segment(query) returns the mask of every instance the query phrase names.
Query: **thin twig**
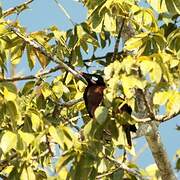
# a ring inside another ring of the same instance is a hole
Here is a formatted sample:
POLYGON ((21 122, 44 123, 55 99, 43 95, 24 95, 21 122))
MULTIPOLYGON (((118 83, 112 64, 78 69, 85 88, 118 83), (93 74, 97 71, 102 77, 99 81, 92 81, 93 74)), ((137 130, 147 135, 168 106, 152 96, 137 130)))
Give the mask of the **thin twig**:
POLYGON ((180 110, 178 111, 168 115, 167 114, 163 115, 156 115, 155 114, 154 119, 148 118, 150 117, 146 118, 137 118, 136 116, 132 115, 131 116, 135 122, 140 123, 148 123, 153 121, 162 122, 160 123, 165 122, 172 119, 173 118, 179 115, 180 115, 180 110))
POLYGON ((78 103, 83 101, 83 98, 82 97, 78 99, 74 99, 67 102, 57 103, 59 106, 68 107, 70 107, 78 103))
POLYGON ((36 79, 40 78, 49 74, 57 71, 61 69, 63 69, 63 67, 62 67, 58 65, 59 66, 56 66, 52 68, 47 71, 40 73, 39 73, 36 75, 31 75, 20 77, 22 76, 17 77, 7 78, 0 78, 0 82, 12 82, 26 80, 36 79))
POLYGON ((5 17, 6 17, 14 13, 18 13, 26 9, 27 9, 27 5, 33 2, 35 0, 29 0, 23 3, 18 5, 18 6, 11 8, 7 9, 9 10, 4 11, 2 16, 5 17))
POLYGON ((66 10, 62 5, 59 1, 58 3, 58 0, 54 0, 57 5, 65 15, 73 26, 75 26, 75 24, 72 20, 70 16, 66 10))
POLYGON ((136 170, 128 167, 125 163, 121 163, 115 159, 109 156, 105 155, 106 160, 107 159, 115 165, 118 169, 116 170, 121 169, 137 177, 142 180, 146 178, 145 177, 141 177, 143 176, 136 170))
POLYGON ((136 157, 135 155, 134 158, 130 161, 135 162, 138 160, 138 159, 144 152, 148 147, 148 144, 146 142, 141 149, 140 148, 139 152, 136 153, 136 157))
POLYGON ((48 134, 46 134, 46 142, 48 149, 49 152, 51 156, 52 158, 54 155, 53 151, 52 151, 49 139, 48 134))
POLYGON ((115 168, 110 171, 106 172, 105 172, 97 176, 96 175, 96 179, 100 180, 101 179, 103 178, 111 175, 117 171, 121 169, 122 168, 117 167, 119 168, 115 168))
POLYGON ((123 18, 122 21, 121 26, 119 31, 118 36, 115 43, 113 56, 112 57, 112 61, 114 61, 116 56, 118 53, 119 46, 121 35, 125 21, 126 18, 123 18))
POLYGON ((15 153, 13 154, 9 157, 5 159, 0 161, 0 172, 1 172, 8 166, 10 161, 17 157, 17 154, 15 153))

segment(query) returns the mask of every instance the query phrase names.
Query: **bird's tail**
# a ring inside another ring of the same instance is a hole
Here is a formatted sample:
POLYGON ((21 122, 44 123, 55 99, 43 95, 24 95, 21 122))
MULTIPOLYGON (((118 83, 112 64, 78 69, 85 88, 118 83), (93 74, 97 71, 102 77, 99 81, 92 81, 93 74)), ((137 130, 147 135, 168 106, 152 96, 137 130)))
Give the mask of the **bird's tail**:
POLYGON ((135 125, 125 124, 127 125, 123 125, 123 130, 125 131, 127 142, 130 147, 132 147, 131 130, 132 132, 136 132, 136 130, 137 130, 135 125))

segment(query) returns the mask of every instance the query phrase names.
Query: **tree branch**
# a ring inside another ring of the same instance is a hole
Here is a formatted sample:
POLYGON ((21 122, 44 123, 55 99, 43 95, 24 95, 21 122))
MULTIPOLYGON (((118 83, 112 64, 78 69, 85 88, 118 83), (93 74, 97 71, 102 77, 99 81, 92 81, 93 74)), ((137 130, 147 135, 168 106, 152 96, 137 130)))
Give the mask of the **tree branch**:
POLYGON ((106 174, 102 174, 96 177, 96 179, 99 179, 106 176, 110 175, 116 171, 120 169, 121 169, 137 177, 142 180, 145 180, 145 177, 141 177, 143 176, 136 170, 128 167, 125 163, 121 163, 115 159, 109 156, 105 155, 105 158, 114 164, 116 164, 114 165, 118 168, 114 169, 114 171, 109 174, 105 173, 106 174))
POLYGON ((140 123, 151 123, 149 122, 156 121, 162 123, 172 119, 173 118, 179 115, 180 115, 180 110, 172 114, 166 115, 168 114, 162 115, 155 115, 155 118, 154 119, 148 118, 137 118, 136 116, 132 115, 131 116, 135 122, 140 123))
MULTIPOLYGON (((151 129, 150 130, 145 136, 146 139, 150 148, 155 161, 159 170, 162 180, 175 180, 176 178, 173 171, 170 161, 169 161, 167 153, 162 143, 161 139, 156 122, 150 122, 151 129)), ((155 120, 156 118, 151 107, 149 101, 147 100, 147 96, 142 90, 142 95, 147 112, 148 113, 151 120, 155 120)))
POLYGON ((19 30, 10 25, 9 26, 10 30, 13 32, 19 37, 24 40, 24 42, 28 44, 34 48, 45 56, 49 59, 63 67, 64 69, 68 71, 74 76, 78 79, 79 79, 85 83, 86 85, 87 83, 83 76, 77 71, 73 69, 63 62, 63 60, 58 58, 55 56, 53 56, 45 50, 45 48, 40 45, 35 41, 30 40, 29 38, 24 36, 19 30))
POLYGON ((173 171, 170 161, 169 161, 167 153, 162 143, 161 139, 157 126, 153 121, 151 124, 151 131, 145 137, 148 143, 149 147, 150 148, 155 161, 159 170, 162 180, 175 180, 176 178, 173 171))
POLYGON ((113 56, 112 57, 112 61, 114 61, 116 57, 116 56, 118 53, 119 45, 122 32, 126 17, 125 16, 122 20, 121 26, 119 31, 118 36, 115 43, 113 56))
POLYGON ((62 5, 61 3, 56 0, 54 0, 57 5, 62 11, 68 19, 73 26, 75 26, 75 24, 72 20, 70 16, 66 10, 62 5))
POLYGON ((55 156, 54 155, 53 151, 52 151, 49 139, 48 134, 44 135, 46 136, 46 142, 48 149, 49 154, 50 152, 51 157, 55 156))
POLYGON ((11 8, 7 9, 9 10, 4 11, 2 16, 5 17, 9 16, 10 15, 15 13, 19 13, 28 8, 28 6, 26 6, 34 1, 35 0, 29 0, 15 7, 11 8))
POLYGON ((5 78, 0 78, 0 82, 11 82, 20 81, 24 80, 37 79, 41 77, 57 71, 61 69, 62 69, 64 68, 58 65, 52 68, 47 71, 40 73, 39 73, 35 75, 31 75, 20 77, 5 78))
POLYGON ((63 102, 57 103, 56 101, 56 105, 57 104, 60 106, 66 107, 70 107, 84 100, 83 99, 82 97, 78 99, 74 99, 67 102, 63 102))

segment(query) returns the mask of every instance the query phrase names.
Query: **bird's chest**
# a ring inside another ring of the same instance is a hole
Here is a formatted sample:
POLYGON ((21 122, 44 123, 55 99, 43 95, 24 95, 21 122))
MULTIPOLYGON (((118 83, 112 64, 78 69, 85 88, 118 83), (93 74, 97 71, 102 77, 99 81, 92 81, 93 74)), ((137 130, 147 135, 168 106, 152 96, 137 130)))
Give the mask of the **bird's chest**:
POLYGON ((93 86, 88 86, 85 90, 84 97, 85 103, 90 116, 91 118, 94 114, 95 109, 99 106, 99 105, 102 101, 103 97, 103 92, 105 88, 104 86, 92 85, 93 86))

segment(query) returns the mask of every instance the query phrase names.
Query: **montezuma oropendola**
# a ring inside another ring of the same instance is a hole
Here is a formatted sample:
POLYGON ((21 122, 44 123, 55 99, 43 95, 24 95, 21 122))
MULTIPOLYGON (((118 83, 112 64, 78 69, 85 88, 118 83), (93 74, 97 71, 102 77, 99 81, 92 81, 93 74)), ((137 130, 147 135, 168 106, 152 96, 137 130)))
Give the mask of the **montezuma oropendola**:
MULTIPOLYGON (((103 92, 106 87, 105 83, 101 75, 82 73, 81 74, 86 80, 88 84, 86 88, 85 89, 83 96, 85 102, 86 108, 90 117, 92 118, 94 117, 94 113, 97 107, 99 106, 103 99, 103 92)), ((136 132, 137 129, 136 129, 135 125, 125 124, 127 125, 123 125, 123 128, 125 132, 127 140, 128 145, 131 147, 132 145, 131 137, 131 133, 129 132, 136 132)), ((130 115, 131 115, 132 111, 131 107, 127 104, 124 104, 121 108, 118 113, 126 112, 127 113, 130 115)))

